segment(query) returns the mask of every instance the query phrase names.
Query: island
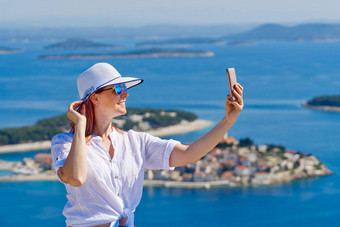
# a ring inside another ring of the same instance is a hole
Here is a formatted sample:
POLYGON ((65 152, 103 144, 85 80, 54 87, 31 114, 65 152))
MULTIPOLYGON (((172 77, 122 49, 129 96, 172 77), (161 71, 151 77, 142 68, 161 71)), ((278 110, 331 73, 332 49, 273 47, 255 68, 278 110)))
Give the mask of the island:
POLYGON ((136 46, 146 47, 165 46, 186 46, 202 44, 213 44, 217 45, 221 44, 225 44, 225 41, 221 39, 217 38, 199 37, 188 37, 186 38, 182 38, 172 39, 153 41, 148 41, 137 43, 136 46))
POLYGON ((340 112, 340 95, 325 95, 321 96, 318 96, 313 98, 305 103, 302 104, 303 107, 314 109, 328 111, 340 112))
POLYGON ((133 51, 120 53, 90 54, 72 54, 50 55, 44 55, 38 56, 38 59, 43 60, 59 60, 66 59, 70 60, 79 59, 99 59, 122 58, 154 58, 177 57, 213 57, 215 52, 209 51, 190 50, 182 49, 158 49, 156 48, 154 49, 137 50, 133 51))
POLYGON ((228 42, 227 44, 228 46, 243 47, 241 46, 245 47, 258 45, 254 42, 235 41, 233 42, 228 42))
MULTIPOLYGON (((211 125, 210 121, 198 119, 197 115, 190 112, 178 110, 167 110, 152 108, 127 108, 127 114, 113 119, 113 124, 119 128, 126 131, 130 129, 137 131, 145 131, 155 136, 164 136, 185 133, 207 127, 211 125)), ((35 125, 16 128, 0 129, 0 152, 14 152, 28 150, 50 149, 50 141, 54 135, 70 130, 70 122, 65 113, 61 115, 40 120, 35 125)))
POLYGON ((302 42, 340 42, 340 24, 304 24, 293 26, 286 26, 278 24, 264 24, 245 32, 227 35, 221 38, 229 40, 245 41, 249 40, 256 41, 270 40, 277 41, 302 42))
MULTIPOLYGON (((232 137, 225 136, 216 147, 196 163, 191 163, 181 167, 176 167, 175 170, 150 170, 146 169, 144 173, 144 186, 151 186, 193 188, 206 188, 227 186, 229 187, 242 186, 265 185, 289 182, 295 180, 328 175, 333 174, 319 159, 312 155, 303 153, 293 150, 288 150, 281 145, 255 145, 251 139, 245 138, 238 141, 232 137)), ((37 153, 33 159, 29 158, 25 158, 22 162, 14 162, 0 161, 0 168, 3 170, 11 170, 13 175, 0 177, 0 181, 21 181, 44 180, 58 180, 52 166, 51 154, 47 153, 37 153)))
POLYGON ((89 49, 121 49, 124 47, 117 45, 111 45, 95 42, 83 39, 67 39, 67 40, 57 43, 49 45, 44 47, 44 49, 51 50, 70 50, 89 49))
POLYGON ((23 49, 15 48, 11 48, 0 46, 0 54, 14 54, 18 53, 23 52, 23 49))

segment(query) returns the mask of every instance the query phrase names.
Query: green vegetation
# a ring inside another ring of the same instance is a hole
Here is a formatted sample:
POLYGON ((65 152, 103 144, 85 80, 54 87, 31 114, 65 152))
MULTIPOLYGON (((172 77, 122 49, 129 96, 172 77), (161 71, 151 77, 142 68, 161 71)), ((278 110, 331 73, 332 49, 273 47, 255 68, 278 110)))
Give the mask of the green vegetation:
POLYGON ((16 144, 24 142, 32 142, 44 140, 50 140, 55 134, 60 133, 68 129, 69 121, 65 115, 61 115, 55 117, 39 120, 35 125, 31 126, 27 126, 18 128, 14 128, 4 129, 0 130, 0 145, 11 144, 16 144))
MULTIPOLYGON (((34 142, 44 140, 51 140, 54 135, 69 130, 70 121, 65 114, 55 117, 43 119, 38 121, 35 125, 31 126, 27 126, 18 128, 12 128, 4 129, 0 130, 0 145, 13 144, 28 142, 34 142)), ((196 115, 192 113, 183 111, 169 110, 146 108, 139 109, 135 108, 127 108, 127 114, 116 119, 124 120, 124 124, 121 128, 124 130, 128 130, 136 126, 140 123, 129 119, 131 115, 137 115, 142 116, 142 122, 148 122, 152 128, 164 127, 166 126, 178 124, 183 120, 190 121, 197 119, 196 115)))
POLYGON ((249 138, 244 138, 240 139, 239 143, 239 147, 246 147, 254 145, 254 142, 249 138))
POLYGON ((308 105, 317 106, 327 106, 340 107, 340 95, 335 95, 331 96, 329 95, 325 95, 323 96, 319 96, 312 99, 308 101, 307 102, 308 105))
POLYGON ((50 45, 45 47, 45 49, 89 49, 115 49, 119 47, 120 46, 117 46, 105 44, 94 42, 88 40, 80 39, 67 39, 65 41, 50 45))

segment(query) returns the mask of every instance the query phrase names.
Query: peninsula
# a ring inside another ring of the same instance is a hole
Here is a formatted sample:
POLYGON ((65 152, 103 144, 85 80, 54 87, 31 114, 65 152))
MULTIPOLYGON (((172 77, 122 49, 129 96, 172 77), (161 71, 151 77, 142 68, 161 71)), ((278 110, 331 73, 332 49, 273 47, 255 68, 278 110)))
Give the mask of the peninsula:
MULTIPOLYGON (((210 121, 201 120, 193 113, 185 111, 173 110, 166 110, 151 108, 127 108, 127 114, 113 119, 113 124, 119 128, 126 131, 133 128, 136 131, 145 131, 155 136, 165 136, 185 133, 201 129, 211 125, 210 121)), ((54 135, 69 130, 70 121, 65 114, 54 117, 40 120, 35 125, 18 128, 2 129, 0 131, 0 153, 24 151, 30 150, 49 149, 50 147, 50 141, 54 135)))
POLYGON ((111 45, 95 42, 83 39, 67 39, 67 40, 57 43, 49 45, 44 47, 44 49, 51 50, 70 50, 89 49, 121 49, 124 47, 117 45, 111 45))
MULTIPOLYGON (((192 163, 182 167, 176 167, 174 171, 164 170, 145 170, 144 174, 145 178, 144 185, 149 186, 175 187, 188 188, 205 188, 227 186, 231 187, 235 186, 266 185, 278 183, 289 182, 294 180, 329 175, 333 173, 318 159, 315 156, 286 149, 280 145, 256 145, 248 138, 237 140, 232 137, 224 137, 216 147, 200 160, 196 163, 192 163)), ((8 176, 0 177, 0 181, 21 181, 44 180, 57 180, 56 173, 52 170, 51 161, 51 154, 39 153, 35 155, 34 159, 26 158, 21 162, 12 162, 0 161, 0 168, 4 170, 11 170, 14 175, 8 176)))
POLYGON ((38 57, 38 59, 43 60, 58 60, 67 59, 71 60, 78 59, 99 59, 122 58, 154 58, 177 57, 213 57, 214 53, 210 51, 199 51, 195 50, 177 49, 147 49, 145 50, 139 50, 128 52, 119 53, 91 54, 76 54, 54 55, 43 55, 38 57))
POLYGON ((303 107, 314 109, 328 111, 340 112, 340 95, 325 95, 321 96, 318 96, 313 98, 305 103, 302 104, 303 107))

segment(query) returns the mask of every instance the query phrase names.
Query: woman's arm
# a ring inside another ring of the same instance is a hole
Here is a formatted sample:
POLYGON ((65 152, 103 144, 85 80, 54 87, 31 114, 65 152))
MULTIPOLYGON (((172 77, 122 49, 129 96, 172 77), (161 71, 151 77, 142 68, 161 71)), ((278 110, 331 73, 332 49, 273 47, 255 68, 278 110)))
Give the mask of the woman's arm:
MULTIPOLYGON (((62 181, 76 187, 80 186, 86 181, 87 169, 87 162, 85 134, 86 124, 86 119, 84 115, 77 112, 74 110, 82 103, 77 101, 70 104, 67 115, 70 120, 75 124, 75 128, 72 143, 69 154, 65 161, 64 165, 58 169, 58 173, 57 173, 62 181)), ((84 105, 81 109, 82 114, 84 111, 84 105)))
POLYGON ((235 84, 233 92, 236 98, 236 101, 231 101, 230 95, 227 96, 225 107, 225 116, 216 126, 203 136, 195 141, 189 146, 178 144, 175 146, 170 156, 170 166, 173 167, 182 166, 187 164, 196 162, 200 159, 215 147, 222 138, 235 122, 239 114, 243 108, 243 87, 239 84, 235 84))

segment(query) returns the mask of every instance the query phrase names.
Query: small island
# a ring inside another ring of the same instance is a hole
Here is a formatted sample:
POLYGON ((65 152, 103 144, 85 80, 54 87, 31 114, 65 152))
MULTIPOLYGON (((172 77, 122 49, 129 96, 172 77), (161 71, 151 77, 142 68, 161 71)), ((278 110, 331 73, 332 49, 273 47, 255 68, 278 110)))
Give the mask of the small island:
POLYGON ((214 53, 210 51, 184 50, 186 49, 148 49, 144 50, 139 50, 127 52, 119 53, 92 54, 75 54, 53 55, 43 55, 38 57, 38 59, 43 60, 59 60, 66 59, 70 60, 79 59, 99 59, 122 58, 154 58, 177 57, 213 57, 214 53))
POLYGON ((100 43, 82 39, 68 39, 64 41, 43 47, 45 48, 43 49, 52 50, 70 50, 89 49, 121 49, 124 47, 116 45, 111 45, 100 43))
POLYGON ((217 45, 220 44, 224 44, 225 42, 224 40, 216 38, 198 37, 189 37, 187 38, 183 38, 173 39, 154 41, 148 41, 137 43, 136 46, 148 47, 163 46, 186 46, 202 44, 213 44, 217 45))
POLYGON ((23 49, 13 48, 11 48, 0 46, 0 54, 14 54, 18 53, 23 52, 23 49))
POLYGON ((227 44, 228 46, 243 47, 253 46, 258 45, 254 42, 250 42, 240 41, 235 41, 231 42, 228 42, 227 44))
POLYGON ((322 95, 324 96, 319 96, 312 98, 314 99, 309 100, 305 103, 302 104, 303 107, 314 109, 328 111, 340 112, 340 95, 322 95))

